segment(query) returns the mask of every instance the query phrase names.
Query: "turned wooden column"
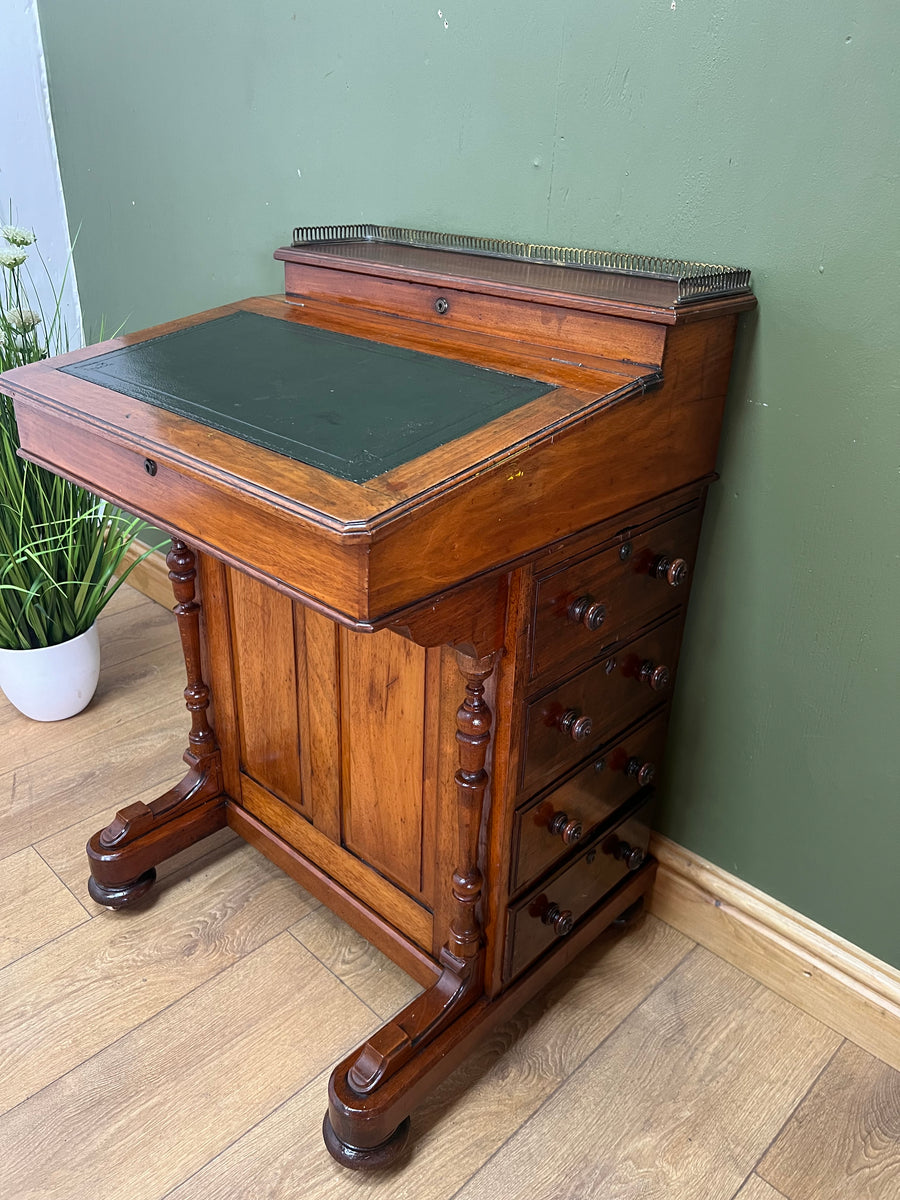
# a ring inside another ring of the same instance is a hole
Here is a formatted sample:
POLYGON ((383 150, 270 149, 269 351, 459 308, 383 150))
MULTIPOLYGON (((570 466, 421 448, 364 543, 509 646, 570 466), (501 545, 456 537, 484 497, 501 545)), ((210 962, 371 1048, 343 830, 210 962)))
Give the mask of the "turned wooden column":
POLYGON ((477 862, 478 841, 488 777, 485 765, 491 735, 492 713, 484 697, 484 684, 494 668, 494 655, 477 659, 457 650, 457 660, 466 685, 466 696, 457 713, 457 738, 460 765, 455 776, 458 798, 458 865, 452 877, 452 891, 458 909, 451 921, 446 951, 470 969, 481 948, 482 934, 477 912, 483 881, 477 862))
POLYGON ((225 825, 225 797, 223 793, 220 754, 207 714, 210 701, 209 689, 202 677, 200 629, 200 607, 196 592, 197 569, 194 552, 183 542, 174 538, 167 560, 176 602, 174 609, 182 644, 187 676, 184 698, 192 720, 188 747, 183 756, 189 770, 180 783, 150 803, 137 802, 119 811, 111 823, 92 837, 86 847, 91 870, 88 888, 94 901, 118 909, 134 902, 154 884, 157 864, 225 825))
POLYGON ((187 676, 187 686, 184 692, 186 706, 191 714, 192 726, 189 736, 189 742, 198 758, 216 749, 215 737, 208 721, 209 689, 202 677, 200 642, 200 606, 196 598, 196 562, 194 552, 183 542, 174 538, 166 560, 176 601, 174 611, 182 644, 187 676))
POLYGON ((465 684, 465 697, 457 712, 457 739, 459 763, 455 776, 458 799, 458 864, 449 883, 456 907, 439 957, 443 970, 438 979, 347 1058, 332 1073, 329 1088, 329 1108, 323 1127, 326 1144, 334 1157, 345 1165, 361 1167, 382 1166, 399 1155, 409 1133, 408 1109, 404 1096, 412 1078, 429 1071, 442 1052, 434 1046, 479 996, 482 989, 483 934, 477 910, 483 882, 477 859, 479 834, 489 777, 485 766, 490 743, 492 715, 484 695, 484 686, 494 667, 496 654, 477 658, 457 650, 457 659, 465 684), (406 1080, 402 1088, 394 1085, 400 1075, 406 1080))

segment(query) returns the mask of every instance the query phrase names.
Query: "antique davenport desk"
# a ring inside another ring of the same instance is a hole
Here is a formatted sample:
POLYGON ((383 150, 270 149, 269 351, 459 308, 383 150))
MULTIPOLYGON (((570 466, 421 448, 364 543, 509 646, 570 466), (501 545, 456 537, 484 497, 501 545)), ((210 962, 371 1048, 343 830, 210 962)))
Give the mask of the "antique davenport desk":
POLYGON ((324 1130, 330 1152, 347 1166, 378 1166, 400 1153, 414 1106, 497 1023, 509 1015, 613 921, 627 921, 653 882, 655 863, 646 852, 655 773, 661 759, 705 492, 712 479, 738 314, 754 305, 746 270, 371 226, 297 229, 292 246, 275 253, 285 266, 285 296, 250 299, 11 372, 2 381, 15 400, 24 454, 172 532, 169 565, 186 665, 191 724, 184 782, 150 804, 130 804, 88 843, 93 898, 116 909, 148 891, 158 862, 228 824, 408 971, 425 990, 333 1070, 324 1130))

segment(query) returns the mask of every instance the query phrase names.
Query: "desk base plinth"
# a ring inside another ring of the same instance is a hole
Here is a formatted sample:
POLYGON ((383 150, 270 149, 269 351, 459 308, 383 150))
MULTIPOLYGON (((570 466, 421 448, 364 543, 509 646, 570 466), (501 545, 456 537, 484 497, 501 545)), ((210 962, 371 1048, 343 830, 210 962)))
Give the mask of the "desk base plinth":
POLYGON ((370 1169, 386 1166, 400 1157, 406 1142, 406 1124, 415 1107, 455 1069, 495 1027, 510 1017, 623 914, 633 919, 640 902, 655 882, 657 862, 649 858, 621 887, 527 973, 492 1000, 483 995, 368 1095, 359 1095, 348 1079, 362 1047, 349 1054, 333 1071, 329 1083, 329 1103, 323 1127, 327 1149, 338 1162, 353 1169, 370 1169))

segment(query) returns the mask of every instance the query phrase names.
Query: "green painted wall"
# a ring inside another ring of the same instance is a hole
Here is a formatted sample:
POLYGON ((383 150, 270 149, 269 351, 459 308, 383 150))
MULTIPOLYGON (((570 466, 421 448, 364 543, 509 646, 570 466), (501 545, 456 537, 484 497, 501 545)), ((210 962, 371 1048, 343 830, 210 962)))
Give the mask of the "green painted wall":
POLYGON ((900 839, 897 624, 898 490, 898 169, 900 12, 879 0, 736 4, 731 0, 521 0, 306 4, 153 0, 40 0, 53 107, 70 221, 82 227, 75 261, 88 325, 127 318, 132 328, 282 285, 270 253, 297 223, 367 220, 708 259, 751 266, 761 308, 743 324, 720 461, 722 480, 712 495, 677 698, 674 752, 665 782, 661 826, 669 835, 892 963, 900 965, 896 860, 900 839))

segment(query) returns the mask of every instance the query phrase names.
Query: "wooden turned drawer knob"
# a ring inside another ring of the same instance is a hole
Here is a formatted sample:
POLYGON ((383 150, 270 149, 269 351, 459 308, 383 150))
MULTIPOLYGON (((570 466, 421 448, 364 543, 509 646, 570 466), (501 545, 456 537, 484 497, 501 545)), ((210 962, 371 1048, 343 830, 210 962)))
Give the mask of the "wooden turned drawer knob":
POLYGON ((551 834, 560 836, 566 845, 574 844, 582 838, 583 832, 582 824, 576 819, 570 820, 565 812, 556 812, 548 824, 548 829, 551 834))
POLYGON ((646 684, 654 691, 665 691, 670 685, 670 672, 668 667, 664 665, 657 665, 646 659, 641 665, 639 672, 639 681, 646 684))
POLYGON ((568 735, 576 742, 589 738, 592 732, 592 719, 588 716, 580 716, 574 708, 565 711, 558 721, 558 726, 561 732, 568 735))
POLYGON ((574 925, 574 916, 570 910, 560 910, 557 904, 551 903, 542 916, 543 923, 551 927, 556 936, 563 937, 570 933, 574 925))
POLYGON ((606 610, 603 604, 594 602, 587 596, 582 596, 573 602, 569 607, 567 614, 570 620, 583 625, 591 632, 598 630, 604 623, 606 616, 606 610))
POLYGON ((624 841, 619 841, 614 852, 614 857, 623 862, 629 871, 635 871, 643 864, 646 858, 646 854, 644 850, 639 847, 632 846, 628 843, 624 841))
POLYGON ((687 562, 682 558, 671 558, 665 555, 661 555, 655 561, 651 570, 651 575, 655 578, 666 581, 671 587, 678 587, 686 580, 689 568, 687 562))
POLYGON ((626 776, 634 777, 641 787, 646 786, 650 784, 655 776, 655 768, 654 764, 648 761, 643 762, 638 758, 633 756, 628 759, 625 769, 626 776))

